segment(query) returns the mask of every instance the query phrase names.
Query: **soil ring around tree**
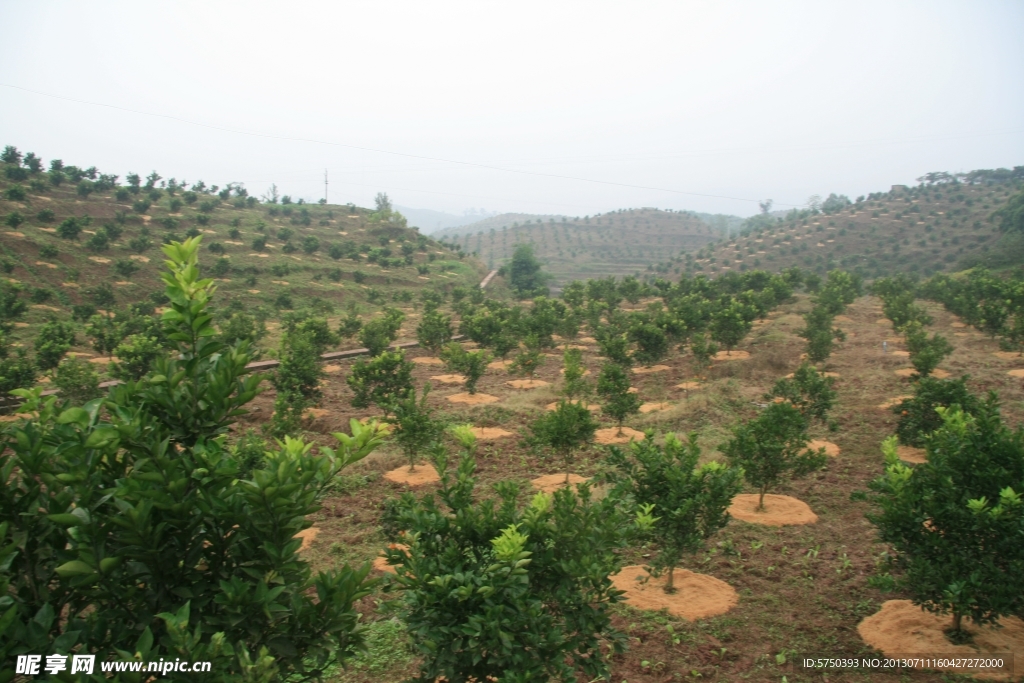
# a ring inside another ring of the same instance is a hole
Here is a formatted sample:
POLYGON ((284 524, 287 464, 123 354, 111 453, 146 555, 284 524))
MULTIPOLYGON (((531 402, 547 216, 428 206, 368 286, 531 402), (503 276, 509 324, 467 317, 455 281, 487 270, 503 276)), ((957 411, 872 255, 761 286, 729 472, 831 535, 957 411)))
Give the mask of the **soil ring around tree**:
POLYGON ((641 441, 645 439, 645 433, 628 427, 622 427, 621 432, 616 426, 611 428, 599 429, 595 431, 595 443, 602 445, 609 445, 626 444, 633 440, 641 441))
MULTIPOLYGON (((951 616, 933 614, 905 599, 885 601, 879 611, 861 621, 856 629, 866 644, 888 656, 897 654, 930 657, 937 653, 968 658, 987 658, 1012 653, 1017 661, 1024 661, 1024 621, 1012 616, 1002 618, 996 626, 977 626, 968 618, 964 618, 963 627, 973 636, 972 643, 959 645, 951 643, 943 631, 951 626, 951 616)), ((975 678, 986 680, 1013 680, 1009 671, 990 671, 971 675, 975 678)), ((936 668, 941 671, 969 673, 962 670, 936 668)))
POLYGON ((818 517, 807 504, 794 497, 775 494, 766 494, 764 498, 765 511, 756 510, 760 499, 758 494, 740 494, 734 497, 728 511, 735 518, 751 523, 772 526, 803 525, 817 523, 818 517))
POLYGON ((492 395, 481 393, 471 394, 463 392, 451 395, 447 397, 448 402, 470 405, 481 405, 498 402, 501 399, 492 395))
MULTIPOLYGON (((531 485, 537 490, 546 493, 554 493, 562 488, 566 486, 566 477, 564 472, 562 473, 544 475, 531 480, 531 485)), ((580 475, 569 473, 569 486, 575 486, 588 480, 580 475)))
POLYGON ((718 361, 737 361, 748 360, 750 357, 750 352, 739 350, 734 350, 732 351, 719 351, 713 356, 713 360, 718 361))
POLYGON ((120 359, 116 357, 111 356, 109 357, 98 357, 89 359, 89 363, 100 364, 116 363, 120 361, 120 359))
POLYGON ((968 326, 964 323, 960 322, 953 322, 950 326, 954 328, 961 329, 965 328, 968 326))
POLYGON ((332 364, 328 364, 323 367, 323 371, 328 374, 332 374, 337 373, 342 371, 342 367, 340 365, 332 364))
POLYGON ((1007 372, 1008 376, 1016 378, 1024 378, 1024 369, 1014 369, 1007 372))
POLYGON ((309 408, 304 412, 304 417, 308 419, 313 420, 323 417, 329 414, 330 410, 319 408, 309 408))
POLYGON ((583 337, 578 340, 578 341, 583 344, 596 344, 597 342, 595 338, 591 337, 583 337))
POLYGON ((1005 360, 1015 360, 1020 359, 1023 357, 1021 353, 1013 351, 998 351, 993 353, 995 357, 1005 360))
POLYGON ((890 399, 876 406, 880 409, 884 410, 888 410, 892 408, 892 407, 901 403, 905 400, 908 400, 914 398, 912 395, 902 395, 890 399))
POLYGON ((430 379, 443 384, 453 384, 457 385, 462 384, 467 380, 462 374, 445 374, 443 375, 431 376, 430 379))
MULTIPOLYGON (((900 377, 909 378, 915 376, 918 371, 914 368, 902 368, 894 371, 894 374, 900 377)), ((930 376, 937 379, 946 379, 951 376, 949 372, 940 368, 932 369, 930 376)))
POLYGON ((319 528, 312 526, 297 533, 293 538, 301 539, 302 543, 298 550, 299 553, 309 549, 319 533, 319 528))
MULTIPOLYGON (((388 564, 387 560, 382 551, 382 553, 375 557, 372 563, 372 568, 377 571, 388 573, 397 574, 395 566, 388 564)), ((410 546, 399 543, 392 543, 387 546, 391 549, 407 551, 410 546)))
POLYGON ((488 369, 503 371, 508 369, 512 365, 513 361, 509 360, 500 360, 498 361, 494 361, 488 364, 488 369))
POLYGON ((549 386, 550 383, 542 380, 530 379, 521 379, 519 380, 514 380, 508 381, 504 384, 512 388, 525 390, 530 389, 540 388, 545 386, 549 386))
POLYGON ((610 577, 615 588, 624 591, 624 602, 638 609, 654 611, 667 610, 670 614, 690 621, 725 614, 739 603, 738 593, 728 584, 714 577, 678 568, 674 570, 674 593, 669 594, 664 591, 664 586, 667 581, 667 572, 657 578, 651 577, 642 565, 624 566, 621 571, 610 577))
POLYGON ((887 355, 890 355, 894 357, 905 358, 911 357, 909 351, 901 350, 890 350, 887 355))
POLYGON ((634 374, 647 374, 667 371, 671 369, 669 366, 663 365, 655 365, 647 367, 637 367, 631 369, 634 374))
POLYGON ((514 433, 500 428, 478 427, 472 427, 471 430, 478 441, 490 441, 508 437, 514 435, 514 433))
POLYGON ((584 345, 576 344, 564 344, 559 347, 565 349, 575 349, 583 351, 589 351, 589 347, 584 345))
POLYGON ((388 480, 393 482, 410 486, 418 486, 433 483, 440 481, 440 477, 433 465, 426 463, 421 463, 416 465, 415 470, 410 471, 409 466, 403 466, 384 473, 383 477, 388 480))
POLYGON ((839 314, 835 316, 832 320, 839 322, 853 322, 853 319, 846 315, 839 314))
MULTIPOLYGON (((592 374, 591 370, 587 369, 586 368, 582 374, 584 376, 588 376, 592 374)), ((563 368, 561 369, 560 370, 560 374, 564 375, 565 373, 565 369, 563 368)))
POLYGON ((639 409, 641 413, 646 414, 654 412, 658 412, 668 410, 674 406, 670 403, 666 402, 649 402, 641 405, 639 409))
POLYGON ((412 362, 423 365, 444 365, 443 361, 439 358, 435 357, 423 356, 425 357, 416 357, 412 359, 412 362))
MULTIPOLYGON (((597 404, 585 404, 582 399, 578 399, 574 400, 570 400, 569 403, 579 405, 585 405, 588 411, 594 412, 600 410, 601 406, 597 404)), ((560 402, 555 401, 550 403, 545 406, 545 409, 552 412, 556 410, 560 402)))
POLYGON ((925 449, 906 445, 899 445, 897 448, 897 455, 900 460, 906 462, 913 464, 921 464, 927 462, 927 453, 925 449))
POLYGON ((882 318, 876 319, 875 324, 883 325, 891 323, 890 322, 889 318, 882 318))
POLYGON ((807 445, 807 449, 811 451, 816 451, 823 448, 825 449, 825 454, 830 457, 836 457, 840 454, 841 449, 838 445, 826 440, 815 439, 808 442, 807 445))
POLYGON ((702 389, 704 385, 700 382, 692 381, 688 381, 679 384, 674 387, 686 391, 691 391, 698 390, 702 389))

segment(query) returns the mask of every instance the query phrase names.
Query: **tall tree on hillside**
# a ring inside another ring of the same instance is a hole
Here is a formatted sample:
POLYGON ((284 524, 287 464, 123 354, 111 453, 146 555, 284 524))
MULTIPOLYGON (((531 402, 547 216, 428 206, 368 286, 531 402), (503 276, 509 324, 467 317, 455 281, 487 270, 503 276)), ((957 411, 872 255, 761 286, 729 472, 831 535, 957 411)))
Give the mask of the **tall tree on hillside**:
POLYGON ((542 272, 541 265, 536 259, 532 246, 527 244, 520 244, 515 249, 512 260, 508 268, 509 280, 514 291, 521 297, 525 297, 538 294, 546 294, 546 286, 547 276, 542 272))

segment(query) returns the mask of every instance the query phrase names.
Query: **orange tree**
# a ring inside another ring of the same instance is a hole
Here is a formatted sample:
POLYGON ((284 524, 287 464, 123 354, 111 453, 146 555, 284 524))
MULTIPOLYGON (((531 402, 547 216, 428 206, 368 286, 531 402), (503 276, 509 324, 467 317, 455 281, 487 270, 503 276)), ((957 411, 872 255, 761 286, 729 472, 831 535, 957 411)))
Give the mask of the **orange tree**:
MULTIPOLYGON (((242 479, 240 461, 225 442, 228 429, 258 392, 261 376, 247 374, 248 342, 229 347, 217 340, 209 308, 214 282, 198 279, 198 238, 164 246, 170 268, 163 275, 170 303, 162 324, 175 353, 161 356, 141 381, 129 381, 81 407, 42 397, 38 390, 21 390, 24 414, 38 413, 5 429, 0 458, 0 628, 0 680, 10 680, 15 656, 24 653, 95 654, 147 661, 178 658, 213 661, 213 672, 203 680, 224 681, 310 680, 321 677, 326 668, 349 657, 361 642, 353 603, 367 594, 367 567, 332 570, 315 576, 297 553, 300 541, 293 536, 308 526, 307 515, 317 510, 340 469, 370 453, 380 443, 375 429, 340 436, 337 451, 287 438, 266 456, 266 464, 242 479)), ((122 674, 121 681, 142 682, 146 675, 122 674)), ((106 680, 98 671, 92 680, 106 680)))

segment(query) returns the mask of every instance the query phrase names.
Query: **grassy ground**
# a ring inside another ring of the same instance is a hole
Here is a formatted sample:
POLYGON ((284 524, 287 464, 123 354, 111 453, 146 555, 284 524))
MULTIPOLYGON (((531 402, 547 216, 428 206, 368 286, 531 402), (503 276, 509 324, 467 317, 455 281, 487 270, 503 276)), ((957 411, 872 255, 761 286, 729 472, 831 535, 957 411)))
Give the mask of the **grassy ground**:
MULTIPOLYGON (((714 576, 732 585, 740 594, 739 606, 723 616, 690 623, 669 616, 616 605, 615 624, 630 636, 630 651, 613 660, 613 682, 648 683, 701 678, 716 681, 819 681, 827 678, 801 673, 792 663, 796 655, 868 655, 855 629, 860 620, 878 610, 883 601, 904 596, 883 593, 867 584, 884 550, 865 516, 870 506, 858 496, 883 469, 880 441, 894 430, 894 415, 876 407, 885 400, 909 392, 908 382, 894 374, 907 360, 883 354, 882 342, 888 338, 890 349, 901 347, 889 324, 880 324, 880 301, 866 296, 850 306, 841 325, 849 333, 826 367, 838 374, 837 433, 818 428, 811 437, 831 440, 843 450, 826 468, 777 492, 805 500, 820 517, 815 525, 769 528, 734 520, 709 543, 707 551, 687 561, 687 568, 714 576)), ((713 365, 705 388, 685 395, 673 386, 694 376, 688 358, 675 355, 666 362, 670 371, 635 376, 634 383, 645 401, 669 401, 673 408, 632 419, 627 425, 658 432, 699 432, 705 458, 714 458, 732 426, 757 414, 755 402, 780 377, 796 369, 804 342, 794 335, 811 303, 803 297, 773 313, 767 324, 757 326, 741 347, 751 352, 751 360, 713 365)), ((340 489, 312 519, 320 533, 306 555, 317 569, 372 560, 384 544, 379 525, 382 502, 406 489, 382 478, 382 473, 403 463, 400 454, 390 445, 347 472, 340 489)), ((937 306, 928 305, 936 330, 947 334, 957 349, 941 366, 955 374, 968 373, 973 391, 998 391, 1007 421, 1015 426, 1024 420, 1024 385, 1006 374, 1009 369, 1024 366, 1024 358, 1005 360, 993 355, 999 346, 978 332, 952 328, 953 317, 937 306)), ((453 408, 444 398, 461 388, 437 386, 430 401, 451 420, 521 432, 557 396, 559 359, 549 357, 537 375, 551 386, 522 392, 506 387, 509 376, 492 370, 480 383, 479 391, 501 397, 499 403, 467 409, 453 408)), ((371 634, 371 652, 333 680, 357 683, 400 680, 416 669, 405 649, 402 631, 382 607, 383 593, 364 599, 360 607, 371 634)), ((523 480, 560 471, 558 462, 530 451, 515 437, 482 445, 478 459, 480 484, 509 478, 523 480)), ((353 411, 344 381, 348 363, 329 377, 323 405, 329 412, 310 425, 312 437, 328 441, 328 432, 344 428, 350 417, 364 417, 373 411, 353 411)), ((954 680, 935 674, 831 673, 827 681, 929 681, 954 680)), ((600 471, 603 449, 596 446, 577 459, 575 471, 588 476, 600 471)), ((256 399, 257 410, 241 428, 256 427, 270 416, 273 397, 269 392, 256 399)), ((626 564, 642 564, 655 548, 634 546, 623 553, 626 564)), ((444 370, 422 365, 415 372, 419 384, 444 370)), ((592 349, 584 357, 595 375, 600 363, 592 349)))

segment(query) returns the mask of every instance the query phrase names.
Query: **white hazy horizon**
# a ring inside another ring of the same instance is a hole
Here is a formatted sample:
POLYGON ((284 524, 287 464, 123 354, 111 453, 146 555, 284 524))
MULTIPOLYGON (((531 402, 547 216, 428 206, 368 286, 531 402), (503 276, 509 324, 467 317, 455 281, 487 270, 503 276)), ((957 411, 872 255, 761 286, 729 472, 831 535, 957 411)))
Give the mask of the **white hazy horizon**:
POLYGON ((926 172, 1024 165, 1024 2, 560 2, 507 4, 466 2, 235 3, 31 2, 0 1, 0 144, 121 175, 157 170, 163 177, 221 185, 240 181, 257 197, 275 182, 280 193, 314 202, 324 195, 324 169, 328 170, 330 202, 369 205, 380 190, 399 205, 458 215, 473 207, 499 212, 581 215, 644 206, 746 216, 758 212, 758 200, 773 199, 777 209, 803 205, 810 195, 834 192, 855 196, 913 182, 926 172))

